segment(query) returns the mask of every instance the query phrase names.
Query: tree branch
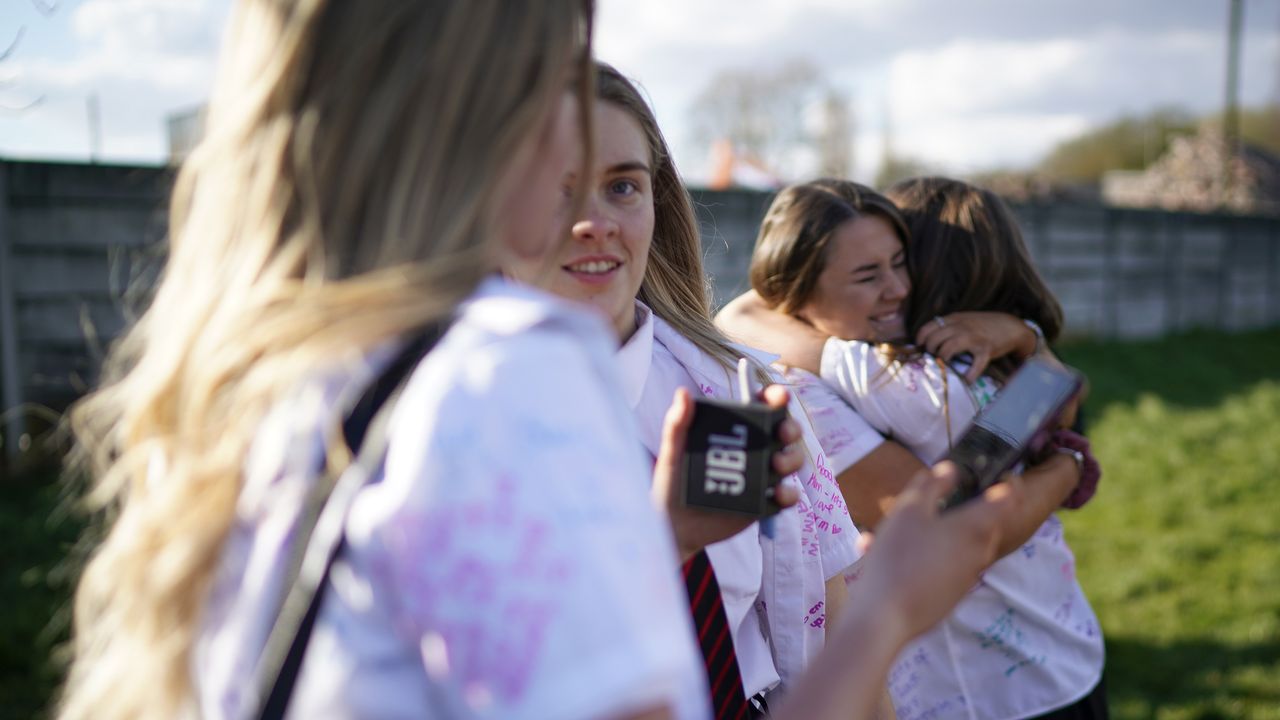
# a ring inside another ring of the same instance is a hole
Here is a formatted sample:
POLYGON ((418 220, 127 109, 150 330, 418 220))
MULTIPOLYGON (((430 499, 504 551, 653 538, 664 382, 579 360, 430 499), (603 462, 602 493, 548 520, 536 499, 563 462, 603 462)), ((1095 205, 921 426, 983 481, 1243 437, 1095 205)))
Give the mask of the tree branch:
POLYGON ((26 26, 19 26, 14 38, 8 46, 3 52, 0 52, 0 62, 7 60, 16 50, 25 34, 26 26))

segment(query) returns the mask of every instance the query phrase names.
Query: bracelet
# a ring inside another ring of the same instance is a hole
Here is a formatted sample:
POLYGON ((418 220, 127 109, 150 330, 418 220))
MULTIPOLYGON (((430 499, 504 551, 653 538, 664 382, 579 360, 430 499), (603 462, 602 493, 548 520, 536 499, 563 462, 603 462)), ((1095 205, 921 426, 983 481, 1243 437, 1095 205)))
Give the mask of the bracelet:
POLYGON ((1044 349, 1046 344, 1046 339, 1043 330, 1035 321, 1028 319, 1021 320, 1035 335, 1035 346, 1032 355, 1040 354, 1044 349))
POLYGON ((1084 471, 1085 461, 1085 456, 1083 452, 1069 447, 1062 446, 1055 448, 1055 452, 1069 455, 1075 460, 1077 467, 1078 475, 1082 476, 1084 471))

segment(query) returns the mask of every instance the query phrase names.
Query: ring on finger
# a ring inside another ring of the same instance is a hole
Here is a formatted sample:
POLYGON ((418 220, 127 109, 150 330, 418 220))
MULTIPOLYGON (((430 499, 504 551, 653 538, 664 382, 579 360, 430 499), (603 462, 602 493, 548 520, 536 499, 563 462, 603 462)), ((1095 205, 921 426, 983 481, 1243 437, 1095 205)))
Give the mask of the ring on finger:
POLYGON ((939 316, 935 316, 934 320, 938 325, 940 327, 945 327, 946 323, 943 317, 939 316))

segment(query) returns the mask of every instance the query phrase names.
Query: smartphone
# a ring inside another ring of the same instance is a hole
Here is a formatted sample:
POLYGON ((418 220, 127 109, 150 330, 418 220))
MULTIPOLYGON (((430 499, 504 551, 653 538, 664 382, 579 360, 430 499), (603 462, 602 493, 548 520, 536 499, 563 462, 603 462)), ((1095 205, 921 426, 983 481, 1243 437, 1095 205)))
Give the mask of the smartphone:
POLYGON ((1032 357, 1013 375, 1000 392, 978 415, 946 457, 958 467, 959 480, 956 490, 943 503, 943 509, 954 507, 979 495, 1019 462, 1033 456, 1043 448, 1049 435, 1066 406, 1079 392, 1084 381, 1081 375, 1069 369, 1032 357))
POLYGON ((779 424, 788 416, 785 408, 773 409, 762 403, 741 404, 697 398, 687 440, 684 468, 684 501, 687 506, 764 518, 779 511, 774 495, 781 477, 772 469, 772 455, 782 448, 777 436, 779 424))

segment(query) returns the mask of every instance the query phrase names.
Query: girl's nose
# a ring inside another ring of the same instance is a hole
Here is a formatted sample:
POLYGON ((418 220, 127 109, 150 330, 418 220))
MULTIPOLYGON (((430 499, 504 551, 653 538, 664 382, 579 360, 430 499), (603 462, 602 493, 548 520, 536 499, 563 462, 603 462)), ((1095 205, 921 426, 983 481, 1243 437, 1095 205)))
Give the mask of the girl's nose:
POLYGON ((598 243, 616 235, 619 231, 619 225, 608 213, 601 210, 598 203, 593 200, 587 200, 584 216, 573 224, 572 231, 574 239, 583 242, 594 242, 598 243))

